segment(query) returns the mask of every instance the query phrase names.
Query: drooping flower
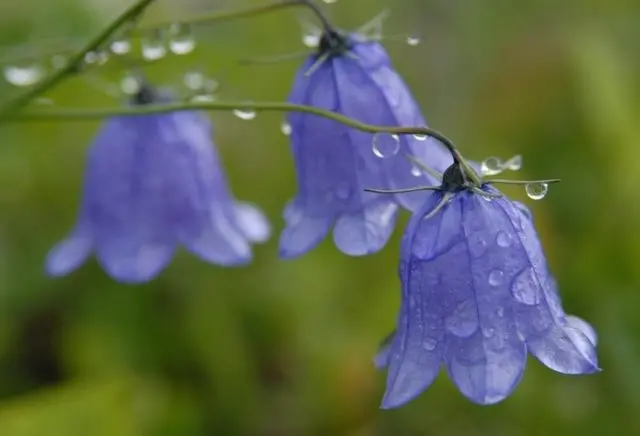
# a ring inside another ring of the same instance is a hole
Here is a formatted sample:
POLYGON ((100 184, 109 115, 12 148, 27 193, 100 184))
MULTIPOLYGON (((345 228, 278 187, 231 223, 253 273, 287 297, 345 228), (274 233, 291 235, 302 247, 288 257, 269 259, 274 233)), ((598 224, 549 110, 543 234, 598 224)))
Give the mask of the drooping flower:
MULTIPOLYGON (((288 119, 291 130, 290 135, 298 181, 298 193, 284 211, 286 226, 280 238, 280 255, 286 258, 298 256, 315 247, 334 225, 333 238, 338 248, 346 254, 357 256, 376 252, 384 246, 393 230, 399 204, 413 211, 424 202, 425 193, 382 196, 366 192, 364 188, 401 189, 423 184, 433 184, 435 179, 412 164, 407 154, 442 173, 453 161, 441 144, 431 138, 364 133, 331 120, 308 114, 292 113, 288 119)), ((321 37, 318 53, 310 57, 299 71, 289 98, 290 103, 309 105, 336 112, 368 124, 388 126, 427 126, 418 106, 402 79, 394 69, 383 47, 377 42, 366 41, 357 34, 346 35, 329 30, 321 37)))
MULTIPOLYGON (((456 192, 434 193, 410 221, 403 237, 399 273, 402 286, 401 308, 396 331, 375 359, 379 367, 388 366, 387 388, 382 404, 383 408, 399 407, 414 398, 430 386, 443 363, 452 380, 463 395, 477 404, 494 404, 506 398, 515 388, 523 373, 528 352, 549 368, 564 374, 587 374, 599 371, 595 349, 596 337, 592 328, 579 318, 565 315, 558 296, 555 279, 551 276, 531 218, 526 209, 502 196, 494 198, 465 189, 456 192), (444 194, 449 197, 448 203, 442 202, 444 194), (437 205, 443 207, 434 214, 437 205)), ((484 185, 483 191, 489 195, 498 193, 495 189, 484 185)))
MULTIPOLYGON (((270 233, 269 225, 260 211, 250 204, 236 201, 229 190, 212 139, 212 128, 208 119, 199 112, 175 112, 163 114, 114 117, 106 121, 89 151, 83 194, 78 220, 71 234, 49 252, 45 269, 53 276, 66 275, 80 266, 94 249, 99 262, 109 275, 117 281, 131 283, 145 282, 155 277, 170 261, 177 246, 181 244, 206 261, 225 266, 246 264, 252 257, 251 243, 265 241, 270 233)), ((136 96, 135 104, 150 104, 168 100, 166 96, 145 84, 136 96)))

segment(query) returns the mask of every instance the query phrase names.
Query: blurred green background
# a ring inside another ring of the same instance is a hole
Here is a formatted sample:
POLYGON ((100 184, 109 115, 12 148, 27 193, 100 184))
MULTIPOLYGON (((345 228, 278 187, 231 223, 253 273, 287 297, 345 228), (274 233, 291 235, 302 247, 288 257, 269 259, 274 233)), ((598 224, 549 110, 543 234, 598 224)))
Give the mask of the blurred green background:
MULTIPOLYGON (((75 221, 86 151, 99 122, 9 124, 0 127, 0 436, 148 435, 362 436, 464 435, 640 435, 640 200, 640 25, 640 2, 634 0, 447 1, 443 0, 341 0, 325 8, 339 26, 354 29, 388 6, 393 13, 384 26, 386 36, 420 33, 423 43, 412 48, 396 37, 385 43, 396 66, 413 90, 431 125, 453 138, 468 158, 525 156, 521 178, 562 177, 542 202, 532 202, 520 188, 506 191, 531 206, 553 271, 558 277, 565 309, 590 321, 598 331, 602 374, 574 378, 556 374, 530 359, 524 379, 510 398, 490 408, 473 405, 458 393, 444 374, 421 397, 399 410, 378 410, 386 374, 375 372, 371 360, 380 339, 393 327, 399 302, 399 285, 396 274, 401 226, 384 252, 365 258, 353 259, 340 254, 329 241, 300 259, 286 262, 277 259, 277 233, 282 228, 281 209, 295 191, 295 178, 286 137, 280 133, 281 114, 262 114, 252 121, 242 121, 227 113, 213 113, 217 142, 236 196, 258 203, 270 217, 276 233, 269 244, 255 248, 255 262, 248 268, 226 269, 209 266, 182 252, 159 278, 146 286, 116 285, 92 261, 65 279, 50 279, 43 274, 43 259, 50 247, 65 235, 75 221)), ((180 88, 184 73, 198 70, 222 81, 221 98, 283 101, 288 92, 298 61, 265 66, 239 66, 237 59, 301 51, 299 11, 284 12, 197 29, 198 47, 192 55, 169 57, 145 69, 157 82, 180 88)), ((3 60, 61 44, 82 45, 129 3, 123 0, 24 0, 0 3, 0 39, 3 60)), ((86 78, 69 80, 47 95, 60 107, 102 107, 120 104, 100 89, 119 84, 123 63, 113 59, 86 78)), ((252 1, 161 1, 144 17, 147 22, 192 16, 221 7, 252 5, 252 1)), ((23 92, 0 79, 0 101, 23 92)))

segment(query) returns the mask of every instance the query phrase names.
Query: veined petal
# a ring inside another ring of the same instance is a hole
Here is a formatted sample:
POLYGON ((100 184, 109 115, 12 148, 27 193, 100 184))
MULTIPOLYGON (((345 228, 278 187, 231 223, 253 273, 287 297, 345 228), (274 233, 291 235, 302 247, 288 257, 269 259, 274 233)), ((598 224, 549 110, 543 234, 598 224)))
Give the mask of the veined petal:
POLYGON ((542 363, 549 368, 560 373, 567 374, 591 374, 599 371, 597 356, 594 345, 589 338, 582 331, 568 325, 564 326, 554 325, 545 335, 537 337, 529 338, 527 342, 530 352, 542 363))
POLYGON ((510 228, 507 216, 488 202, 476 195, 466 193, 459 196, 463 225, 464 243, 452 248, 448 258, 454 265, 443 272, 443 283, 449 283, 448 291, 455 300, 445 320, 447 339, 447 350, 445 358, 449 375, 463 394, 472 401, 479 404, 495 404, 510 395, 522 377, 526 362, 526 345, 518 334, 511 285, 523 265, 529 263, 524 250, 512 243, 515 236, 510 228))
POLYGON ((342 252, 352 256, 361 256, 371 254, 376 252, 383 248, 386 244, 393 231, 397 214, 397 205, 391 202, 383 200, 379 200, 373 202, 358 213, 348 214, 344 214, 338 218, 334 230, 334 241, 336 245, 342 252))
POLYGON ((441 217, 437 216, 429 220, 422 219, 436 204, 436 195, 434 200, 424 205, 423 209, 411 218, 404 236, 401 253, 400 279, 402 286, 402 300, 396 335, 391 343, 390 354, 388 360, 388 373, 386 390, 381 408, 393 408, 401 406, 412 400, 430 386, 439 371, 444 347, 444 329, 443 320, 440 314, 442 303, 436 289, 439 281, 438 273, 423 262, 423 256, 429 254, 422 251, 424 245, 416 244, 417 240, 436 241, 440 232, 441 217))

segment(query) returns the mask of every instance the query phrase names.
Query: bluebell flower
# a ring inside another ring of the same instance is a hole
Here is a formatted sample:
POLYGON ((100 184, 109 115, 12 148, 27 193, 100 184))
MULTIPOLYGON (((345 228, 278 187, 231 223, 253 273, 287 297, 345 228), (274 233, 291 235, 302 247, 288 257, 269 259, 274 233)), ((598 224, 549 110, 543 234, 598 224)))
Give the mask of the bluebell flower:
MULTIPOLYGON (((557 291, 555 279, 551 276, 530 215, 525 207, 502 196, 495 198, 463 189, 456 192, 435 192, 411 218, 403 238, 399 273, 402 286, 401 307, 396 330, 376 357, 378 367, 388 366, 387 388, 382 404, 383 409, 398 407, 410 401, 430 386, 443 363, 452 380, 463 395, 477 404, 494 404, 506 398, 514 389, 522 377, 528 352, 549 368, 563 374, 589 374, 599 371, 595 349, 596 339, 594 330, 582 319, 565 315, 557 291)), ((493 195, 499 193, 493 188, 484 186, 484 194, 493 195)))
MULTIPOLYGON (((364 192, 364 188, 401 189, 423 184, 433 184, 435 179, 412 164, 407 155, 412 156, 437 171, 442 172, 453 162, 450 155, 438 141, 426 137, 379 135, 375 136, 314 115, 292 112, 287 119, 292 130, 290 135, 298 181, 298 193, 285 209, 284 215, 286 226, 280 238, 280 255, 286 258, 298 256, 315 247, 333 227, 333 237, 338 249, 349 255, 358 256, 377 252, 385 245, 393 230, 399 205, 413 211, 424 203, 425 193, 419 193, 385 196, 364 192)), ((384 48, 377 42, 366 41, 357 34, 346 35, 331 31, 322 36, 318 53, 309 58, 298 73, 288 102, 309 105, 336 112, 368 124, 388 126, 427 126, 418 106, 402 79, 394 69, 384 48)))
MULTIPOLYGON (((252 257, 251 243, 265 241, 269 235, 269 225, 261 212, 250 204, 236 201, 229 190, 212 139, 212 128, 208 119, 199 112, 174 112, 139 116, 119 116, 108 119, 95 139, 88 156, 83 195, 77 223, 68 237, 51 250, 46 261, 46 270, 53 276, 63 276, 78 268, 93 250, 103 269, 117 281, 129 283, 145 282, 155 277, 170 261, 177 246, 181 244, 206 261, 225 266, 246 264, 252 257)), ((136 104, 149 104, 168 100, 166 96, 145 85, 136 97, 136 104)))

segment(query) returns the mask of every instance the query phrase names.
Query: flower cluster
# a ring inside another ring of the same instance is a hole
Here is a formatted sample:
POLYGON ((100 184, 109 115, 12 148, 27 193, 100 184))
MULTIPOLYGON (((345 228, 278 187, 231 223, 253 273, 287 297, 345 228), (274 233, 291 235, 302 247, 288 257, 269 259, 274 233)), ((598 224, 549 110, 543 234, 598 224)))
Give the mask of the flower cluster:
MULTIPOLYGON (((405 126, 427 127, 418 105, 381 44, 360 34, 337 31, 323 18, 324 29, 315 52, 301 65, 288 99, 289 107, 317 109, 287 115, 299 190, 283 211, 285 225, 278 242, 281 258, 295 258, 315 248, 331 231, 336 247, 350 257, 368 255, 383 249, 392 234, 399 211, 405 209, 413 215, 403 235, 399 270, 401 302, 396 329, 387 339, 375 359, 377 367, 389 369, 383 408, 399 407, 416 397, 432 383, 442 364, 461 393, 477 404, 493 404, 510 395, 522 376, 528 351, 550 369, 566 374, 588 374, 598 371, 595 331, 584 320, 564 314, 554 277, 550 272, 528 208, 503 196, 493 185, 507 181, 484 178, 500 172, 495 160, 481 164, 465 160, 447 138, 400 134, 405 126)), ((143 283, 159 275, 180 244, 207 262, 223 266, 245 265, 252 259, 252 244, 267 241, 272 230, 258 207, 235 199, 229 189, 212 140, 213 131, 210 121, 200 112, 190 110, 115 116, 106 121, 89 151, 84 190, 77 223, 69 236, 50 251, 45 264, 50 275, 63 276, 77 269, 93 251, 105 271, 118 282, 143 283)), ((132 97, 128 109, 150 108, 175 101, 173 96, 144 81, 132 97)), ((527 182, 529 189, 547 184, 527 182)))

